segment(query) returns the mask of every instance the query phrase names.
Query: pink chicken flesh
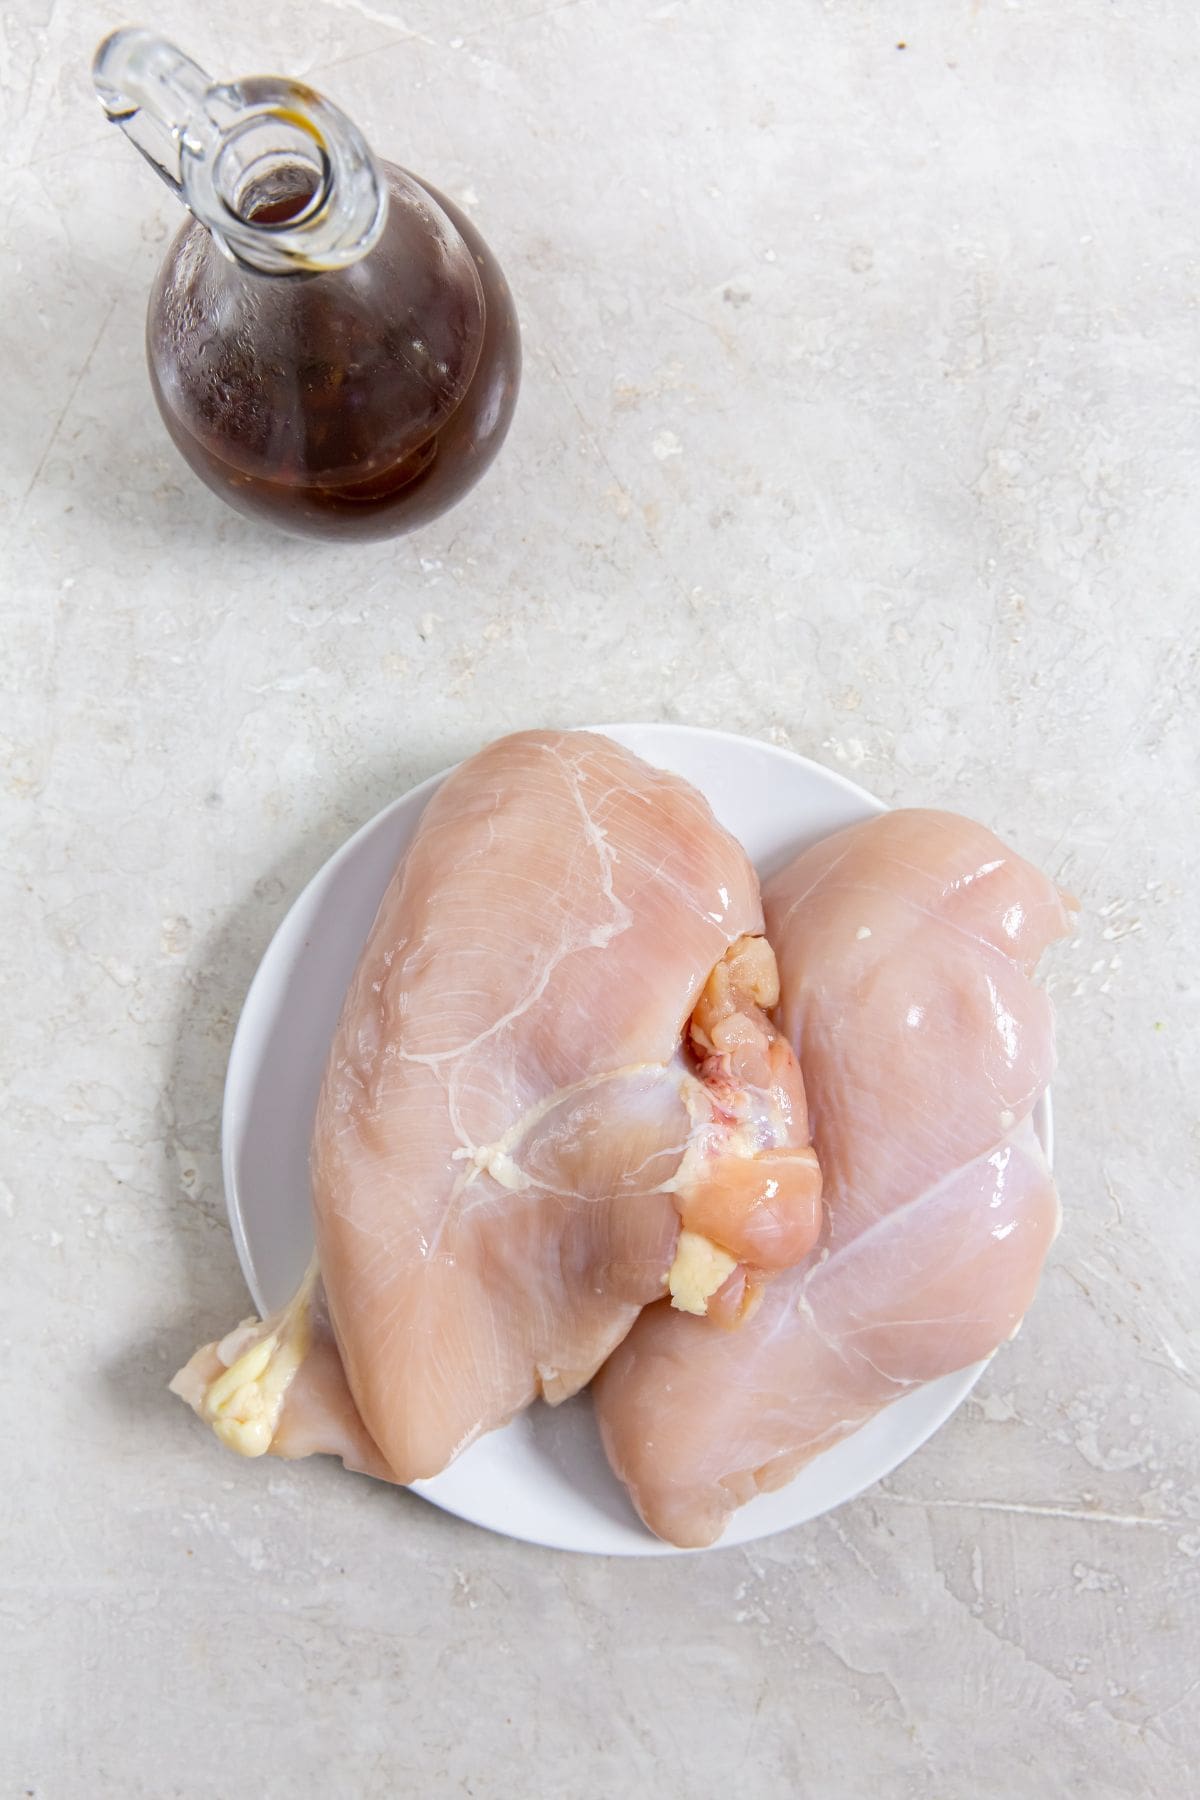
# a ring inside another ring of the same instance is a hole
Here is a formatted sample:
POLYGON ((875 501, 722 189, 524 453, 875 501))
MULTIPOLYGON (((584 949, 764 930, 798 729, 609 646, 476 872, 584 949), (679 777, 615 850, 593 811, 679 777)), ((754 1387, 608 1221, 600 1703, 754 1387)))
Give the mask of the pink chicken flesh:
POLYGON ((758 883, 744 854, 693 789, 596 734, 530 732, 500 740, 459 768, 436 793, 384 897, 345 1002, 317 1108, 311 1159, 319 1270, 287 1309, 198 1352, 173 1385, 234 1449, 291 1456, 330 1450, 352 1466, 404 1483, 436 1474, 477 1435, 502 1424, 540 1395, 557 1402, 584 1386, 647 1304, 671 1289, 675 1302, 734 1328, 759 1305, 766 1275, 803 1259, 821 1228, 820 1182, 797 1060, 766 1014, 779 998, 775 960, 763 937, 758 883), (675 1286, 685 1242, 706 1278, 675 1286))
POLYGON ((644 1313, 595 1383, 598 1414, 608 1458, 652 1531, 683 1547, 715 1542, 737 1506, 790 1480, 810 1458, 842 1439, 904 1390, 980 1360, 1013 1334, 1030 1302, 1059 1219, 1056 1193, 1029 1118, 1049 1079, 1054 1055, 1051 1005, 1030 978, 1044 948, 1068 930, 1070 901, 982 826, 943 812, 896 811, 838 833, 800 856, 768 885, 764 897, 768 934, 778 956, 783 998, 776 1017, 799 1054, 825 1186, 826 1220, 820 1244, 807 1261, 768 1286, 759 1310, 735 1336, 655 1305, 644 1313))

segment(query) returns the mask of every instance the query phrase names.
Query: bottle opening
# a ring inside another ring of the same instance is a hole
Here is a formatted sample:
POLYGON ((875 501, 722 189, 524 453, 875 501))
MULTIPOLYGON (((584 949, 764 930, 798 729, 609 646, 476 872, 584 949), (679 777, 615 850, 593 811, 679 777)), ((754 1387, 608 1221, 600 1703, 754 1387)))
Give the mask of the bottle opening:
POLYGON ((320 182, 308 173, 289 170, 254 184, 239 203, 238 216, 246 223, 262 227, 289 225, 299 222, 313 209, 320 193, 320 182))
POLYGON ((327 177, 318 169, 286 161, 275 166, 253 171, 239 189, 232 210, 241 222, 260 227, 268 227, 301 224, 319 210, 326 196, 327 177))
POLYGON ((217 156, 213 184, 229 212, 243 224, 265 227, 299 224, 317 212, 328 196, 331 168, 323 147, 313 135, 274 109, 249 118, 227 135, 217 156))

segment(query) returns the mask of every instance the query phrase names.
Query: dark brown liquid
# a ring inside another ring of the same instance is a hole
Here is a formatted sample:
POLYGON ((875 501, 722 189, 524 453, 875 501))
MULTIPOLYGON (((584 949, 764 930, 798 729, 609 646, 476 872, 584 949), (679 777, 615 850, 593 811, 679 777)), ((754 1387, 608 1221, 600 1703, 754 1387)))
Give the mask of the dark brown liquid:
MULTIPOLYGON (((459 232, 478 272, 478 282, 447 258, 410 207, 393 203, 381 242, 358 263, 337 273, 275 277, 252 275, 224 263, 201 226, 185 226, 168 258, 151 301, 147 347, 155 396, 172 439, 196 473, 237 510, 296 533, 346 540, 381 538, 416 528, 454 504, 483 474, 504 440, 514 408, 520 372, 520 339, 512 297, 497 262, 471 222, 433 188, 425 188, 459 232)), ((297 210, 294 198, 255 214, 262 223, 282 223, 297 210)))

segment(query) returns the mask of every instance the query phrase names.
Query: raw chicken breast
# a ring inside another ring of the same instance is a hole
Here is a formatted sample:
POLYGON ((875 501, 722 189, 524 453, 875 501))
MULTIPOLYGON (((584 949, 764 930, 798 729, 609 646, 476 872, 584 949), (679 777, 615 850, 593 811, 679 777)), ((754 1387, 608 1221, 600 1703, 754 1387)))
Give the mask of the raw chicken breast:
POLYGON ((1042 950, 1069 929, 1068 903, 1053 885, 982 827, 949 814, 899 810, 850 828, 807 850, 770 883, 764 895, 768 933, 778 955, 783 995, 776 1017, 800 1056, 828 1207, 821 1243, 806 1263, 769 1285, 757 1314, 733 1337, 656 1305, 644 1313, 595 1383, 598 1415, 608 1457, 652 1531, 681 1546, 710 1545, 739 1504, 786 1483, 813 1455, 842 1439, 904 1390, 984 1358, 1015 1331, 1033 1295, 1059 1216, 1055 1190, 1028 1118, 1054 1066, 1051 1003, 1030 979, 1042 950))
POLYGON ((736 1327, 761 1299, 764 1272, 799 1262, 820 1231, 820 1186, 797 1061, 765 1013, 779 999, 775 958, 764 941, 758 883, 744 854, 693 789, 593 733, 525 733, 501 740, 462 766, 439 789, 385 895, 345 1003, 317 1108, 311 1155, 319 1272, 284 1313, 202 1350, 174 1385, 235 1449, 288 1455, 323 1449, 403 1483, 436 1474, 478 1434, 503 1423, 540 1394, 556 1402, 585 1385, 646 1304, 670 1290, 674 1305, 736 1327))

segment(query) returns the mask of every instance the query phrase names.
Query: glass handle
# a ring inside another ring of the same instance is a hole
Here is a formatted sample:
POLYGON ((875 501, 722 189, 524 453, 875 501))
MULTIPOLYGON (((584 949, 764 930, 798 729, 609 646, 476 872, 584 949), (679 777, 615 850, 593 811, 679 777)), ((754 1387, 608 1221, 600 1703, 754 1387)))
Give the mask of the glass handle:
POLYGON ((129 27, 114 32, 100 44, 93 61, 93 82, 107 117, 119 126, 145 159, 176 194, 182 196, 183 181, 182 154, 190 123, 205 112, 213 81, 198 65, 171 44, 143 27, 129 27))
POLYGON ((279 274, 340 269, 367 255, 383 231, 388 201, 383 171, 358 129, 339 109, 302 83, 271 75, 218 84, 178 48, 143 27, 118 29, 102 43, 93 61, 93 80, 104 111, 212 236, 224 255, 256 273, 279 274), (292 210, 271 218, 264 215, 264 202, 290 197, 292 210))

